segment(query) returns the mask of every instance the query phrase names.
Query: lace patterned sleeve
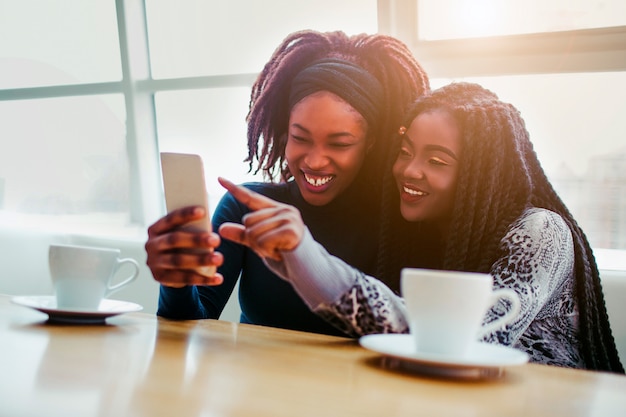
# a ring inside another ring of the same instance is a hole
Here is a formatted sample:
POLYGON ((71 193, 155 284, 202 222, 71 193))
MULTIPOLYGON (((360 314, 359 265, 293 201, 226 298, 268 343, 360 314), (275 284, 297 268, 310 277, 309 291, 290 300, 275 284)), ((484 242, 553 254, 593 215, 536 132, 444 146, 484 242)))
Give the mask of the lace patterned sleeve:
POLYGON ((379 280, 360 273, 353 286, 336 301, 332 303, 322 303, 313 311, 331 324, 352 337, 358 337, 369 334, 378 333, 408 333, 408 326, 406 310, 404 300, 395 294, 379 280))
MULTIPOLYGON (((515 223, 500 243, 505 255, 492 266, 495 288, 511 288, 520 296, 521 310, 517 319, 502 329, 485 336, 483 340, 516 347, 529 353, 532 361, 564 366, 576 366, 580 361, 577 349, 577 335, 576 331, 577 313, 573 300, 573 268, 574 258, 572 237, 569 228, 558 214, 542 209, 533 208, 527 210, 515 223)), ((508 302, 502 301, 489 311, 485 320, 489 322, 506 311, 508 302)))

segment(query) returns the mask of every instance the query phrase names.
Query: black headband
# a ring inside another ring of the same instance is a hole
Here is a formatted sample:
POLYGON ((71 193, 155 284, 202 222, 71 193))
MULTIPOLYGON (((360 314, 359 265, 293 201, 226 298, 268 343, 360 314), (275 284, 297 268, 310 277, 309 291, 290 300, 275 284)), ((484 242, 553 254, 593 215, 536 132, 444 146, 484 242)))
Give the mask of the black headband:
POLYGON ((296 75, 292 81, 289 99, 289 105, 290 111, 295 104, 310 94, 320 91, 328 91, 340 97, 357 110, 366 120, 371 131, 376 131, 381 116, 380 107, 383 101, 383 88, 379 80, 361 67, 351 62, 341 59, 327 58, 315 61, 296 75))

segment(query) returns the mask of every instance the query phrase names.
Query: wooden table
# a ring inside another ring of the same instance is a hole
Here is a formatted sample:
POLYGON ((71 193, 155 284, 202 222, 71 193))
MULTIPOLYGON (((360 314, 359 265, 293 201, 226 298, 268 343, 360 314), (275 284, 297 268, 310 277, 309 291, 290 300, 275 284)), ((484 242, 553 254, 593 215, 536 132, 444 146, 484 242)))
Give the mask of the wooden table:
POLYGON ((573 370, 537 365, 509 367, 502 378, 477 381, 464 381, 432 378, 387 367, 389 360, 360 347, 357 342, 341 338, 212 320, 174 322, 139 313, 135 313, 109 318, 106 325, 70 325, 48 324, 46 314, 11 303, 8 296, 0 295, 0 417, 166 416, 170 417, 265 416, 313 417, 328 416, 525 416, 626 416, 626 377, 613 374, 573 370))

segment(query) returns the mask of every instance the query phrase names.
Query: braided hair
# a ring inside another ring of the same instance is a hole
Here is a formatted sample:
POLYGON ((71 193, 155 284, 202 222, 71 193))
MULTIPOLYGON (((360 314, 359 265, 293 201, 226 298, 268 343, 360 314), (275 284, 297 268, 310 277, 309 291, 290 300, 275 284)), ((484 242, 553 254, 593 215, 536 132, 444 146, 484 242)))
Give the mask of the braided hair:
MULTIPOLYGON (((558 213, 569 227, 573 238, 575 257, 575 301, 578 305, 582 357, 589 369, 623 372, 610 327, 597 265, 587 238, 548 180, 535 153, 523 120, 518 110, 510 104, 500 101, 496 95, 478 85, 469 83, 453 83, 417 100, 408 112, 404 123, 407 127, 419 114, 435 110, 442 110, 452 115, 461 129, 462 152, 457 187, 449 230, 455 233, 439 245, 435 263, 431 258, 427 260, 416 258, 417 251, 428 249, 432 234, 423 232, 427 225, 407 222, 400 216, 398 192, 389 166, 384 177, 381 234, 381 247, 379 253, 378 276, 397 291, 401 267, 418 266, 429 260, 428 267, 489 273, 493 264, 502 256, 500 242, 513 222, 529 207, 543 208, 558 213)), ((396 157, 390 155, 388 164, 392 164, 396 157)))
POLYGON ((307 30, 293 33, 285 38, 275 51, 259 75, 252 88, 247 118, 248 126, 248 155, 244 162, 249 162, 249 170, 255 174, 261 171, 265 179, 287 181, 292 177, 285 160, 285 150, 290 109, 289 96, 292 81, 301 71, 317 61, 328 58, 337 58, 354 63, 372 74, 382 85, 383 97, 376 131, 367 133, 376 140, 360 171, 367 175, 367 181, 371 187, 382 184, 381 177, 389 147, 384 139, 390 138, 400 122, 406 106, 430 89, 428 77, 405 44, 395 38, 380 34, 362 34, 350 36, 341 31, 321 32, 307 30))

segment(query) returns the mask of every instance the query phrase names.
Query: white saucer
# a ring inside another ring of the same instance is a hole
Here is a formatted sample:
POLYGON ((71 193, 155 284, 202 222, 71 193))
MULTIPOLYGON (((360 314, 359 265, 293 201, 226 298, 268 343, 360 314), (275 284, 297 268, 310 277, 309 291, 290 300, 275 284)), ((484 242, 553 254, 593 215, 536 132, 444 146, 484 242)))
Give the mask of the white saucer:
POLYGON ((12 298, 12 302, 19 305, 32 308, 41 312, 48 314, 50 322, 63 323, 86 324, 103 324, 106 318, 121 314, 138 311, 144 309, 140 305, 130 302, 108 299, 104 299, 100 304, 98 310, 76 309, 63 309, 57 308, 55 296, 17 296, 12 298))
POLYGON ((471 346, 467 354, 463 357, 454 357, 448 355, 415 351, 413 337, 409 334, 374 334, 361 337, 359 341, 364 348, 401 360, 396 367, 400 367, 431 375, 458 378, 490 378, 502 376, 505 367, 521 365, 528 362, 529 357, 527 353, 516 349, 500 345, 477 342, 471 346))

